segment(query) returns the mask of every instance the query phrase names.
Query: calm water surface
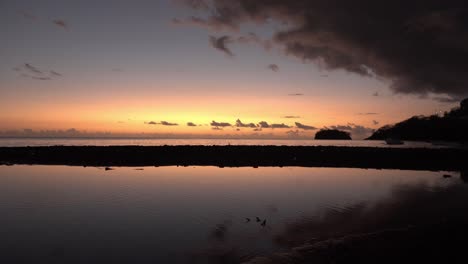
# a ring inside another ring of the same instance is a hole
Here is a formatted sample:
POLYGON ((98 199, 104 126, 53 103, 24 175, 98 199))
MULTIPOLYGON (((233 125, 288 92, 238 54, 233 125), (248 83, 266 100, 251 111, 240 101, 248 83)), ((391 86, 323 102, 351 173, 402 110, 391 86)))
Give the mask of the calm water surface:
POLYGON ((286 140, 269 140, 263 139, 259 140, 253 139, 167 139, 113 139, 73 138, 68 138, 64 139, 56 138, 0 138, 0 146, 7 147, 34 146, 52 146, 56 145, 73 146, 100 146, 123 145, 157 146, 170 145, 260 145, 313 146, 339 146, 364 147, 423 148, 463 147, 456 143, 445 143, 441 142, 434 144, 427 142, 406 141, 404 145, 387 145, 384 141, 376 140, 286 140))
MULTIPOLYGON (((131 168, 120 167, 107 171, 101 168, 57 166, 0 166, 0 263, 231 263, 240 262, 249 258, 287 248, 293 244, 303 242, 304 235, 328 235, 339 231, 347 224, 359 216, 359 223, 365 223, 367 214, 374 215, 373 210, 389 207, 385 212, 394 210, 394 204, 399 206, 409 204, 406 200, 415 200, 414 195, 433 195, 461 185, 465 194, 468 190, 457 172, 449 172, 450 178, 441 177, 448 172, 287 167, 281 168, 158 167, 131 168), (256 216, 266 220, 265 227, 255 220, 256 216)), ((404 209, 405 215, 412 211, 404 209)))

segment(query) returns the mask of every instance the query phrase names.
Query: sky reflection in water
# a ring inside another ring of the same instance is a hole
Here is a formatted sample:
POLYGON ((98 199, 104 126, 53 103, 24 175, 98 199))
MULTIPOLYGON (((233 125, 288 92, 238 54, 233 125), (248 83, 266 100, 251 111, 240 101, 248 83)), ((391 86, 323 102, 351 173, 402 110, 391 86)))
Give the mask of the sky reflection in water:
POLYGON ((452 178, 442 178, 443 172, 288 167, 278 168, 159 167, 123 168, 107 171, 102 168, 55 166, 0 166, 0 232, 3 238, 0 244, 2 261, 32 260, 53 263, 72 263, 112 261, 116 263, 151 263, 162 261, 177 263, 234 262, 303 243, 312 237, 328 236, 391 226, 405 225, 417 220, 415 215, 433 217, 441 214, 436 210, 459 210, 465 205, 454 203, 446 193, 454 194, 467 193, 459 177, 460 173, 451 172, 452 178), (439 201, 436 207, 420 208, 421 201, 435 201, 439 201), (418 214, 402 214, 398 208, 402 208, 406 211, 419 208, 418 214), (265 228, 254 220, 257 216, 266 221, 265 228))

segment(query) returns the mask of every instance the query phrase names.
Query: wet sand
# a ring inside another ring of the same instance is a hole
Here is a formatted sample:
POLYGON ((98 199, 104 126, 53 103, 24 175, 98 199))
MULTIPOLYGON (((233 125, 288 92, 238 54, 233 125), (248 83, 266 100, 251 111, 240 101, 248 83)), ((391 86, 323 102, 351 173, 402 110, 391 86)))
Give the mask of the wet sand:
POLYGON ((468 167, 468 150, 448 148, 442 149, 412 148, 387 148, 353 147, 313 146, 52 146, 48 147, 0 147, 0 164, 8 165, 13 164, 58 165, 91 166, 203 166, 236 167, 249 166, 253 167, 264 166, 340 167, 357 168, 398 169, 421 170, 452 170, 465 171, 468 167))

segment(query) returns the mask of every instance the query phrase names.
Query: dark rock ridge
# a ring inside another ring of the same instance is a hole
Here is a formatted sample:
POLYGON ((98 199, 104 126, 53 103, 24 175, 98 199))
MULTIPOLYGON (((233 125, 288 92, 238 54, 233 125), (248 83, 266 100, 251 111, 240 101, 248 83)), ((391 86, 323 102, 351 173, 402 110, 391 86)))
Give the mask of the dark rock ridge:
POLYGON ((120 166, 198 166, 241 167, 246 166, 254 167, 269 166, 337 167, 360 168, 375 168, 429 170, 466 171, 468 167, 466 160, 468 156, 468 149, 442 148, 427 149, 423 148, 392 148, 358 147, 312 146, 53 146, 49 147, 0 147, 0 165, 27 164, 95 166, 114 168, 120 166))
POLYGON ((315 138, 316 139, 323 139, 342 140, 350 140, 352 139, 350 135, 350 133, 343 131, 332 129, 322 129, 316 133, 315 138))
POLYGON ((426 116, 415 116, 394 125, 388 125, 380 128, 371 136, 366 139, 375 140, 383 140, 389 138, 395 138, 403 140, 424 141, 449 141, 464 142, 468 141, 468 98, 461 101, 460 106, 448 112, 445 112, 443 116, 436 115, 426 116))

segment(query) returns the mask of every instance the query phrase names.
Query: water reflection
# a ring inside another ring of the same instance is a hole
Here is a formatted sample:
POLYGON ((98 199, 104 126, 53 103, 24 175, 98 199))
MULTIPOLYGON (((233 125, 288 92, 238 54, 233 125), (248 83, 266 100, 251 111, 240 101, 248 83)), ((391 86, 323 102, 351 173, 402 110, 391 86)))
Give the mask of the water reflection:
POLYGON ((463 200, 468 185, 460 184, 463 174, 450 172, 453 177, 443 178, 444 172, 315 168, 256 168, 176 167, 146 167, 139 171, 134 168, 117 168, 107 171, 103 168, 55 166, 0 166, 0 232, 4 239, 0 243, 0 261, 6 262, 89 263, 111 262, 117 263, 239 263, 260 255, 267 255, 312 241, 358 232, 365 232, 385 228, 413 225, 430 220, 439 221, 441 216, 450 216, 466 210, 463 200))

